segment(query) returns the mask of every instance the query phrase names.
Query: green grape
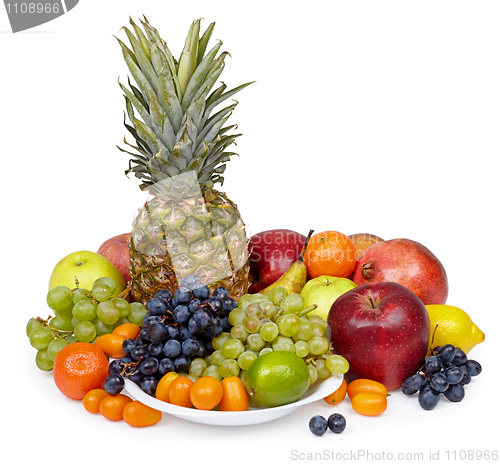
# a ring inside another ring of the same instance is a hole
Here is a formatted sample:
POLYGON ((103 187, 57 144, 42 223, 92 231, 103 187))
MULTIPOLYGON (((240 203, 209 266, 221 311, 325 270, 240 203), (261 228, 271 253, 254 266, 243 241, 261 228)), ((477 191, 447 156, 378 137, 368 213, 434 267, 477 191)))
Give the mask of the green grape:
POLYGON ((53 310, 55 316, 60 316, 70 318, 72 317, 72 310, 74 306, 73 304, 70 304, 68 307, 62 310, 53 310))
POLYGON ((310 379, 310 384, 311 384, 315 383, 318 377, 318 373, 315 367, 311 365, 308 364, 307 366, 309 371, 310 379))
POLYGON ((144 318, 144 316, 148 313, 147 309, 142 303, 138 302, 133 302, 131 303, 130 304, 130 314, 129 312, 128 318, 130 322, 139 326, 142 327, 142 322, 144 318))
POLYGON ((238 376, 240 372, 240 368, 238 362, 234 359, 227 359, 219 366, 219 370, 220 374, 223 378, 228 377, 234 376, 238 376))
POLYGON ((291 337, 295 336, 299 332, 301 324, 300 319, 297 315, 293 314, 285 314, 279 318, 277 324, 281 334, 286 337, 291 337))
POLYGON ((246 312, 240 309, 236 308, 229 313, 228 317, 228 321, 231 326, 241 325, 246 317, 246 312))
POLYGON ((243 343, 239 340, 233 338, 226 341, 223 345, 221 349, 223 355, 230 359, 237 359, 242 352, 245 351, 243 343))
POLYGON ((279 329, 276 323, 272 322, 266 322, 261 325, 259 332, 263 340, 267 342, 272 342, 279 334, 279 329))
POLYGON ((243 342, 246 341, 249 334, 248 332, 243 325, 236 325, 231 328, 230 332, 233 338, 239 340, 243 342))
POLYGON ((33 330, 44 327, 43 326, 43 325, 40 321, 35 318, 30 318, 27 324, 26 329, 26 333, 28 338, 33 331, 33 330))
POLYGON ((214 365, 210 365, 204 370, 202 376, 211 376, 217 378, 218 380, 222 380, 222 376, 219 370, 219 367, 214 365))
POLYGON ((75 318, 74 317, 71 319, 71 323, 74 329, 74 327, 81 321, 79 321, 75 318))
POLYGON ((211 355, 211 360, 214 366, 220 366, 221 363, 227 359, 228 359, 222 352, 221 350, 215 350, 211 355))
POLYGON ((237 360, 240 369, 245 371, 249 369, 250 366, 257 357, 257 355, 251 351, 247 350, 240 354, 240 355, 237 360))
POLYGON ((261 322, 259 318, 255 316, 249 316, 244 320, 243 324, 246 330, 250 333, 255 333, 259 332, 261 326, 261 322))
POLYGON ((262 311, 262 315, 265 317, 271 317, 275 314, 277 307, 270 301, 259 302, 259 307, 260 307, 262 311))
POLYGON ((325 365, 328 370, 333 374, 342 375, 348 372, 349 368, 349 364, 347 360, 342 356, 333 354, 327 357, 325 361, 325 365))
POLYGON ((272 347, 265 347, 261 350, 260 351, 258 356, 261 356, 268 353, 273 351, 272 347))
POLYGON ((62 310, 66 308, 72 304, 73 297, 73 293, 68 287, 64 286, 58 286, 53 288, 48 292, 47 297, 47 303, 50 308, 54 310, 62 310))
POLYGON ((274 288, 268 293, 268 297, 270 301, 274 304, 278 306, 280 306, 281 302, 290 294, 286 288, 281 286, 278 286, 274 288))
POLYGON ((248 317, 249 316, 254 316, 258 318, 259 318, 263 315, 263 311, 259 304, 253 303, 249 305, 248 305, 245 311, 248 317))
POLYGON ((97 311, 97 305, 92 302, 92 300, 81 300, 74 305, 72 312, 73 317, 79 321, 90 321, 96 317, 97 311))
POLYGON ((304 307, 305 300, 302 295, 296 293, 292 293, 283 300, 280 305, 281 309, 286 313, 291 313, 296 314, 301 311, 304 307))
POLYGON ((48 371, 52 370, 53 366, 53 362, 54 361, 49 358, 47 353, 47 349, 46 348, 44 349, 38 350, 35 358, 35 362, 37 366, 40 370, 48 371))
POLYGON ((209 355, 207 355, 204 359, 206 363, 207 366, 209 366, 213 365, 213 360, 212 362, 211 354, 209 355))
POLYGON ((115 324, 118 320, 120 316, 119 314, 119 310, 116 306, 112 301, 101 301, 97 306, 97 317, 104 323, 110 325, 115 324))
POLYGON ((49 320, 49 326, 54 329, 64 331, 71 331, 73 330, 73 326, 70 318, 62 316, 55 316, 49 320))
POLYGON ((300 341, 295 342, 295 353, 302 358, 304 358, 309 355, 310 350, 309 346, 307 342, 302 340, 298 340, 300 341))
POLYGON ((130 312, 130 305, 125 299, 121 298, 113 298, 110 300, 118 309, 120 318, 124 318, 128 316, 130 312))
POLYGON ((90 291, 86 289, 78 288, 73 293, 73 304, 75 304, 83 300, 87 300, 91 299, 91 293, 90 291))
POLYGON ((272 345, 272 349, 275 351, 286 351, 295 352, 295 345, 294 343, 290 338, 280 335, 273 341, 272 345))
POLYGON ((260 351, 265 345, 265 341, 264 341, 259 333, 253 333, 255 334, 250 334, 247 339, 247 344, 250 349, 256 351, 260 351))
POLYGON ((330 371, 326 368, 326 364, 325 360, 320 358, 321 359, 317 359, 314 361, 316 370, 320 379, 326 379, 328 378, 332 375, 330 371))
POLYGON ((315 315, 309 315, 308 317, 309 321, 313 324, 314 328, 314 330, 313 335, 322 337, 326 337, 326 334, 328 325, 326 321, 327 320, 325 320, 319 316, 315 315))
POLYGON ((89 343, 93 341, 97 335, 97 331, 96 327, 92 322, 88 321, 82 321, 77 324, 74 329, 74 334, 76 338, 79 342, 85 342, 89 343))
POLYGON ((92 294, 93 298, 100 302, 103 302, 108 300, 112 297, 113 293, 108 285, 104 283, 95 283, 93 286, 92 290, 92 294))
POLYGON ((264 302, 269 300, 267 296, 263 294, 257 293, 250 295, 250 303, 254 303, 257 304, 261 302, 264 302))
POLYGON ((100 277, 94 281, 93 286, 97 284, 101 284, 102 283, 106 285, 110 288, 112 296, 116 291, 117 287, 116 281, 109 277, 103 276, 104 277, 100 277))
POLYGON ((114 329, 114 325, 109 325, 104 323, 97 317, 91 321, 95 326, 96 328, 96 337, 103 335, 112 333, 113 329, 114 329))
POLYGON ((329 343, 327 339, 323 337, 316 336, 312 336, 307 342, 309 346, 310 352, 312 355, 316 356, 321 355, 327 352, 329 348, 329 343))
POLYGON ((41 327, 34 330, 30 333, 29 340, 31 346, 37 350, 42 350, 47 348, 49 344, 55 337, 53 333, 49 328, 45 327, 41 327))
POLYGON ((238 309, 245 311, 247 306, 250 304, 251 304, 251 295, 249 294, 245 294, 241 296, 238 301, 238 309))
POLYGON ((232 339, 232 338, 231 334, 226 332, 222 332, 221 335, 212 339, 212 347, 216 350, 221 350, 221 349, 223 345, 227 340, 232 339))
POLYGON ((193 375, 197 377, 201 377, 206 368, 208 367, 206 361, 202 358, 196 358, 192 360, 192 361, 189 368, 189 374, 193 375))
POLYGON ((56 338, 52 341, 51 341, 46 350, 47 350, 47 354, 49 359, 53 361, 54 361, 57 355, 63 348, 69 344, 65 339, 61 338, 56 338))
POLYGON ((295 336, 292 337, 295 342, 300 341, 306 341, 312 337, 313 336, 314 328, 313 324, 309 321, 308 317, 301 317, 300 320, 300 328, 298 332, 295 336))

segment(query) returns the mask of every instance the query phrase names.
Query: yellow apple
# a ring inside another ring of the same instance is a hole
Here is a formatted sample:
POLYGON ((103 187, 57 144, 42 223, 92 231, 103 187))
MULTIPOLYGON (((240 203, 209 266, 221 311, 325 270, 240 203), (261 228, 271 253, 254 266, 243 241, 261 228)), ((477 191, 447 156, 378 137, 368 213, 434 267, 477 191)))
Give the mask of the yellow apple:
POLYGON ((90 251, 78 251, 68 255, 57 263, 53 270, 49 280, 49 290, 57 286, 66 286, 71 289, 75 288, 75 277, 79 283, 79 288, 91 290, 95 280, 100 277, 109 277, 113 279, 118 286, 112 297, 118 296, 126 287, 125 279, 115 266, 109 260, 98 254, 90 251))
POLYGON ((325 320, 327 320, 328 314, 333 303, 339 296, 356 287, 357 285, 349 279, 331 276, 323 275, 308 281, 302 289, 301 294, 305 299, 304 307, 308 307, 314 304, 318 306, 316 309, 308 313, 310 315, 314 314, 319 316, 325 320))

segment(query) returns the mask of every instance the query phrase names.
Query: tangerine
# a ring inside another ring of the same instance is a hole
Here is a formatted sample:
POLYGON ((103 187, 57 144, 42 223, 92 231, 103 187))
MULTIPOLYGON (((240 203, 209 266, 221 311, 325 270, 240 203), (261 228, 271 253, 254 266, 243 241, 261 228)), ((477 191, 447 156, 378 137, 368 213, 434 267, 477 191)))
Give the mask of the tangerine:
POLYGON ((86 410, 92 413, 99 413, 100 401, 101 403, 102 399, 109 395, 104 389, 98 388, 97 389, 93 389, 86 393, 83 399, 83 405, 86 410))
POLYGON ((210 376, 203 376, 195 381, 190 390, 190 399, 195 408, 202 410, 211 410, 219 404, 223 396, 223 389, 221 383, 217 378, 210 376))
POLYGON ((356 265, 356 250, 351 240, 345 234, 335 231, 326 231, 320 233, 314 234, 310 239, 307 247, 305 251, 303 260, 306 266, 309 279, 315 278, 324 275, 347 278, 351 276, 356 265))
POLYGON ((127 404, 133 400, 129 397, 122 394, 115 395, 109 395, 103 398, 100 403, 99 410, 102 416, 109 420, 114 421, 118 421, 123 419, 123 410, 126 404, 127 404))
POLYGON ((89 391, 96 388, 103 388, 105 380, 109 374, 108 367, 108 360, 103 350, 98 346, 91 343, 81 342, 74 342, 64 347, 57 355, 54 360, 53 371, 53 378, 58 389, 66 396, 71 399, 82 400, 89 391))
POLYGON ((345 398, 347 390, 347 383, 345 379, 346 378, 344 378, 340 387, 335 391, 323 399, 330 405, 335 405, 339 403, 345 398))
POLYGON ((162 416, 161 412, 150 407, 138 401, 132 401, 125 405, 123 412, 123 419, 128 425, 136 427, 144 427, 153 425, 157 423, 161 420, 162 416))
POLYGON ((169 400, 170 403, 175 405, 180 406, 191 408, 193 404, 190 398, 190 392, 191 388, 194 383, 189 377, 179 376, 173 380, 168 390, 169 400))
POLYGON ((98 337, 95 341, 95 345, 99 346, 103 350, 105 354, 112 358, 119 359, 125 356, 125 354, 122 348, 122 344, 127 339, 123 335, 110 333, 112 334, 105 334, 98 337))
POLYGON ((118 334, 123 336, 127 339, 131 339, 135 340, 138 336, 140 332, 141 328, 136 324, 132 323, 125 323, 116 327, 112 332, 114 334, 118 334))
POLYGON ((175 379, 179 377, 179 374, 175 372, 169 372, 163 376, 158 383, 156 388, 155 395, 156 399, 167 402, 169 402, 169 391, 171 384, 175 379))
POLYGON ((247 391, 242 380, 237 376, 231 376, 223 379, 221 383, 223 393, 221 401, 219 403, 219 409, 222 411, 246 411, 249 407, 249 400, 247 391))

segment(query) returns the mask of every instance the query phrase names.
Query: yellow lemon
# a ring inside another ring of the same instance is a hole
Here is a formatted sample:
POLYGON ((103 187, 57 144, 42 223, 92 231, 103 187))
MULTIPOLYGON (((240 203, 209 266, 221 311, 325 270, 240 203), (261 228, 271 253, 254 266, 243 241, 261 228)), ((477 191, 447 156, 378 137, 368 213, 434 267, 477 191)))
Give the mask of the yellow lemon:
POLYGON ((449 305, 426 305, 427 310, 430 318, 431 334, 429 345, 429 349, 432 341, 432 335, 435 329, 434 340, 433 346, 441 346, 447 344, 451 344, 462 349, 466 354, 476 345, 484 341, 485 335, 473 322, 468 314, 460 308, 449 305))

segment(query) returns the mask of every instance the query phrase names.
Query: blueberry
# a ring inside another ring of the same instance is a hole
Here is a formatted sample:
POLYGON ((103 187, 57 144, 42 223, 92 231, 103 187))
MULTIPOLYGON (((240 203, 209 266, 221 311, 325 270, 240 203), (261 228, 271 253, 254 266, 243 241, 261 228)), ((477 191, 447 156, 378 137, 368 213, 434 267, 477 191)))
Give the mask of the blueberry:
POLYGON ((335 413, 331 415, 330 415, 327 422, 328 424, 328 428, 334 433, 338 434, 342 432, 343 432, 346 427, 346 420, 341 414, 335 413))
POLYGON ((312 433, 318 436, 321 436, 327 431, 328 427, 328 423, 326 419, 322 416, 320 415, 315 415, 310 419, 309 424, 309 428, 312 433))

